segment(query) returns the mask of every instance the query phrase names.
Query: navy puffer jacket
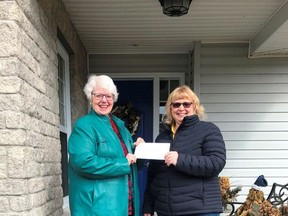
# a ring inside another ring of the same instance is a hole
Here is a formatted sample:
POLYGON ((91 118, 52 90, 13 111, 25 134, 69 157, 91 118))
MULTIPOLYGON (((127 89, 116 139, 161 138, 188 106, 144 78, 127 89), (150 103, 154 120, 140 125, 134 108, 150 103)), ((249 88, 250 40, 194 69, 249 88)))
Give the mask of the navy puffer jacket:
POLYGON ((176 166, 168 166, 162 161, 150 161, 148 172, 147 184, 145 194, 143 206, 143 213, 148 213, 153 214, 154 211, 165 215, 179 215, 209 213, 218 213, 222 212, 222 204, 221 195, 218 178, 218 175, 224 167, 226 162, 226 153, 225 144, 219 128, 214 124, 210 122, 199 121, 198 116, 194 115, 193 116, 185 117, 182 123, 177 130, 173 140, 170 127, 161 132, 156 139, 156 142, 171 142, 170 151, 177 151, 179 155, 176 166))

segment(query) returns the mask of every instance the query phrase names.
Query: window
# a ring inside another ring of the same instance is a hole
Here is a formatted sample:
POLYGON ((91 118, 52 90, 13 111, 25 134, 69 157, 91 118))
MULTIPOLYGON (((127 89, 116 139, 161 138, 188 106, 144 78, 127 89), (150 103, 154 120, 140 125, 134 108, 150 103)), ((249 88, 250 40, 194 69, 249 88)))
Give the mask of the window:
POLYGON ((65 108, 66 105, 65 100, 65 63, 63 58, 58 53, 58 81, 59 87, 58 91, 59 101, 59 106, 60 124, 62 129, 64 132, 67 125, 67 119, 65 113, 66 113, 65 108))
POLYGON ((168 79, 160 78, 160 83, 159 88, 160 86, 159 94, 160 92, 159 99, 160 97, 159 104, 159 130, 161 130, 162 118, 165 113, 165 105, 169 95, 172 91, 180 85, 180 80, 178 79, 172 78, 174 79, 168 79))

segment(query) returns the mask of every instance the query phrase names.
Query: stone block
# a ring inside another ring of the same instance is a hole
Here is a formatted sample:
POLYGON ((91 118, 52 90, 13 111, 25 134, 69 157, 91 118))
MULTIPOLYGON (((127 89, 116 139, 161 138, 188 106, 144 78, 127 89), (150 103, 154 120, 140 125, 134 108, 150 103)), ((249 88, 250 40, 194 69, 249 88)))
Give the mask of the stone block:
POLYGON ((28 183, 29 193, 32 193, 30 194, 41 191, 45 189, 45 177, 35 177, 37 178, 33 178, 29 180, 28 179, 28 183))
MULTIPOLYGON (((45 139, 44 135, 31 130, 29 131, 27 131, 27 139, 25 141, 25 146, 29 146, 39 148, 37 149, 41 149, 44 148, 45 144, 45 139)), ((37 150, 36 153, 37 155, 37 150)), ((32 122, 31 124, 33 124, 32 122)), ((31 128, 33 128, 32 126, 31 128)), ((34 161, 36 161, 35 159, 34 161)))
POLYGON ((7 164, 6 166, 7 156, 6 147, 2 146, 0 146, 0 179, 6 179, 8 175, 7 170, 7 164))
POLYGON ((28 210, 32 209, 32 206, 31 195, 24 195, 22 196, 12 197, 10 200, 11 211, 12 210, 18 212, 28 211, 28 210))
POLYGON ((0 194, 2 195, 6 195, 10 196, 11 195, 18 195, 27 194, 28 190, 27 189, 27 181, 24 179, 5 179, 1 180, 0 178, 0 194))
POLYGON ((18 58, 12 57, 8 57, 10 58, 1 58, 0 61, 0 75, 3 76, 13 76, 18 74, 21 70, 20 71, 19 66, 20 62, 18 58))
POLYGON ((10 209, 9 202, 8 198, 2 197, 0 197, 0 213, 3 212, 8 212, 10 209))
MULTIPOLYGON (((6 179, 7 177, 7 168, 6 163, 4 164, 5 163, 0 163, 0 179, 6 179)), ((1 156, 0 158, 1 160, 1 156)))
POLYGON ((19 26, 14 22, 8 22, 3 21, 5 22, 0 22, 0 30, 1 28, 0 35, 0 48, 1 46, 0 53, 0 57, 8 57, 16 55, 21 49, 20 47, 19 38, 19 26))
POLYGON ((18 94, 0 94, 0 111, 21 111, 23 108, 24 100, 22 95, 18 94))
POLYGON ((22 81, 19 77, 13 76, 6 76, 4 77, 0 77, 0 93, 10 94, 11 93, 17 93, 19 92, 21 87, 22 81))
POLYGON ((3 129, 5 130, 0 130, 0 144, 5 145, 23 145, 24 142, 26 138, 26 131, 22 130, 9 130, 3 129))
POLYGON ((6 128, 15 129, 22 129, 29 130, 30 128, 30 117, 27 115, 23 113, 19 112, 6 112, 6 128))
POLYGON ((5 112, 0 112, 0 129, 2 129, 6 127, 5 123, 6 119, 6 117, 5 112))

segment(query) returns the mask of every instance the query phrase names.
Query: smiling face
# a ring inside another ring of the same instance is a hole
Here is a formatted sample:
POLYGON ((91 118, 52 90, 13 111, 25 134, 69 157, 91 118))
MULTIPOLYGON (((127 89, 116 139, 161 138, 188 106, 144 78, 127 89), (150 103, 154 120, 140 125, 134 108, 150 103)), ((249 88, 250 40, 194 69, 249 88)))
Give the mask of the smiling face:
POLYGON ((106 89, 102 88, 96 88, 92 91, 91 96, 91 105, 94 111, 99 114, 102 115, 109 115, 112 110, 114 103, 114 98, 113 94, 106 89))
POLYGON ((195 113, 195 106, 193 105, 193 101, 187 97, 184 98, 173 101, 172 101, 170 106, 172 118, 174 119, 175 123, 175 128, 178 128, 179 126, 182 122, 184 118, 184 117, 194 115, 195 113))

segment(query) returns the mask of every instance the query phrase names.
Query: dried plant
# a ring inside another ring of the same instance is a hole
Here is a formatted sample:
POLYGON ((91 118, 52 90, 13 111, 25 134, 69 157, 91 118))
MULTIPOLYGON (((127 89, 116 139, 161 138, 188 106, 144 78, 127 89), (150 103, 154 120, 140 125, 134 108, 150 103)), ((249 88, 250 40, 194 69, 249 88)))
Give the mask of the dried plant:
POLYGON ((231 202, 236 201, 236 197, 237 197, 239 192, 241 191, 242 187, 240 186, 236 186, 235 188, 231 188, 230 180, 229 177, 225 176, 220 176, 219 179, 220 188, 222 195, 222 202, 225 208, 227 206, 225 205, 227 202, 231 202))
POLYGON ((255 188, 251 188, 248 195, 247 196, 246 200, 236 211, 236 216, 284 216, 280 211, 279 209, 275 207, 268 201, 264 198, 264 194, 263 191, 254 189, 255 188))

